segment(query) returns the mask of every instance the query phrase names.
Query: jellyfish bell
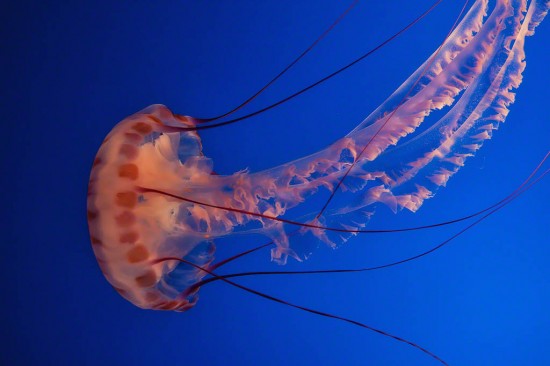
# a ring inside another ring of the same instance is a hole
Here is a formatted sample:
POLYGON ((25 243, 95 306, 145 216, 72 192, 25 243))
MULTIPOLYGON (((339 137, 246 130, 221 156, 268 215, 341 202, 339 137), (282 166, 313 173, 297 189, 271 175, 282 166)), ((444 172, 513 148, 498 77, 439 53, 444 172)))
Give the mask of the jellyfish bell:
POLYGON ((91 172, 88 201, 88 221, 94 252, 106 278, 123 297, 142 308, 184 311, 192 307, 198 299, 198 285, 213 263, 216 239, 236 234, 259 234, 274 242, 271 259, 283 265, 289 256, 300 260, 306 254, 299 244, 301 238, 320 241, 334 247, 360 232, 377 206, 385 205, 394 211, 407 210, 414 212, 456 173, 504 121, 515 96, 513 89, 519 86, 525 66, 524 40, 543 19, 550 5, 547 1, 532 1, 526 13, 525 2, 498 1, 490 13, 487 1, 478 0, 441 46, 387 100, 352 131, 321 151, 261 172, 240 171, 230 175, 215 175, 212 161, 202 153, 198 120, 174 114, 166 106, 154 105, 125 119, 114 127, 100 147, 91 172), (303 202, 328 191, 330 197, 320 211, 300 210, 303 202), (445 108, 444 116, 431 118, 430 113, 445 108), (421 123, 427 123, 428 128, 418 129, 421 123), (175 257, 182 260, 161 260, 175 257))
POLYGON ((195 270, 171 282, 167 275, 173 272, 175 263, 152 264, 150 259, 168 256, 187 258, 200 265, 208 265, 213 258, 214 244, 208 238, 208 234, 199 230, 203 219, 200 209, 163 195, 143 193, 139 187, 149 187, 176 193, 184 193, 197 190, 211 180, 212 165, 209 159, 203 156, 200 138, 195 131, 174 132, 174 126, 193 126, 192 119, 172 114, 164 105, 152 105, 117 124, 104 140, 95 159, 90 178, 88 198, 88 222, 93 249, 105 277, 123 297, 142 308, 184 310, 194 304, 197 296, 190 294, 184 298, 178 298, 182 288, 204 276, 195 270))

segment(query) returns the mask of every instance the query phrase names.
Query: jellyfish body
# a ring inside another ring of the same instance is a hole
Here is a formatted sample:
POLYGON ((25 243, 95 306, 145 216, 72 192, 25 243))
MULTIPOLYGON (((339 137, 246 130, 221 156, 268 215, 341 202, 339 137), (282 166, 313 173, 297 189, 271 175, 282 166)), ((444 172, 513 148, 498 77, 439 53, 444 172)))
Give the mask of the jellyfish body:
POLYGON ((205 269, 214 261, 215 239, 236 234, 264 235, 276 245, 271 254, 273 260, 283 264, 289 256, 300 260, 309 252, 299 244, 301 239, 317 239, 333 247, 347 240, 355 230, 364 227, 378 204, 386 205, 395 211, 406 209, 414 212, 474 154, 506 118, 509 106, 514 100, 512 89, 519 87, 525 65, 524 40, 544 18, 550 5, 548 1, 532 1, 527 11, 526 1, 497 1, 491 12, 487 0, 478 0, 438 50, 378 108, 350 133, 323 150, 306 157, 260 172, 251 173, 245 170, 229 175, 215 175, 212 161, 203 154, 195 119, 176 115, 163 105, 153 105, 125 119, 112 129, 99 150, 91 173, 88 201, 88 218, 94 253, 107 280, 127 299, 139 307, 183 311, 193 306, 198 298, 196 284, 207 274, 199 268, 175 261, 153 261, 157 258, 178 257, 205 269), (299 208, 308 198, 327 191, 339 193, 331 206, 319 212, 302 212, 299 208), (433 110, 449 109, 443 117, 433 121, 428 117, 433 110), (306 228, 289 229, 294 221, 310 223, 306 228), (418 127, 424 122, 430 125, 418 133, 418 127))

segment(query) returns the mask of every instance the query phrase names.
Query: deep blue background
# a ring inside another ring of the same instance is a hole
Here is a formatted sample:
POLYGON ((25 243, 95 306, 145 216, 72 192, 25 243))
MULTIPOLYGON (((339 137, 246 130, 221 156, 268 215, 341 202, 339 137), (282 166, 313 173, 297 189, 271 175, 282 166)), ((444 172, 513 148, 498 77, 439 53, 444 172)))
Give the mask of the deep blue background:
MULTIPOLYGON (((163 103, 177 113, 203 117, 219 114, 241 102, 294 58, 344 10, 348 2, 330 1, 129 1, 61 2, 16 1, 3 5, 0 26, 2 34, 2 151, 0 181, 3 196, 1 333, 0 363, 4 365, 154 365, 158 364, 205 365, 428 365, 436 362, 412 348, 360 328, 297 311, 218 283, 202 289, 199 304, 187 313, 142 311, 121 298, 102 277, 90 247, 85 216, 86 188, 91 164, 100 142, 117 121, 153 103, 163 103)), ((433 255, 399 267, 366 274, 241 279, 242 283, 287 300, 362 321, 423 345, 454 365, 550 365, 550 315, 549 216, 550 186, 547 178, 513 203, 433 255)), ((235 126, 203 133, 204 152, 214 159, 217 172, 229 173, 248 166, 253 172, 318 150, 349 131, 390 94, 439 45, 463 3, 448 0, 420 24, 358 67, 275 110, 235 126)), ((518 186, 548 150, 550 133, 548 105, 550 24, 543 24, 527 42, 527 67, 517 99, 505 124, 434 199, 428 201, 417 214, 380 215, 372 227, 401 227, 411 222, 426 224, 460 216, 488 206, 518 186)), ((256 108, 275 100, 352 60, 403 26, 431 4, 425 1, 363 1, 319 47, 255 104, 256 108)), ((349 268, 386 263, 425 250, 458 231, 463 225, 413 234, 358 237, 336 251, 321 247, 307 263, 289 262, 288 269, 349 268)), ((228 266, 226 270, 278 269, 265 250, 228 266)), ((219 253, 234 253, 257 243, 237 242, 219 253)))

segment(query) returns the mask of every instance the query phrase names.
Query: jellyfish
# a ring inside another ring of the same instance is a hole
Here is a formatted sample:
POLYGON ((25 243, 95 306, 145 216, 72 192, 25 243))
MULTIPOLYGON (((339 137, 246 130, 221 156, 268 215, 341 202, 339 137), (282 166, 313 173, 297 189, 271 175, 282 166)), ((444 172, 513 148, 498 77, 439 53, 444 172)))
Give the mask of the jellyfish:
POLYGON ((510 3, 500 0, 486 17, 489 2, 478 0, 445 42, 381 105, 348 134, 324 149, 306 157, 259 172, 240 171, 230 175, 219 175, 214 172, 213 163, 202 151, 199 120, 176 114, 163 105, 152 105, 118 123, 105 139, 98 152, 91 173, 88 200, 88 219, 93 250, 105 276, 121 295, 139 307, 155 309, 187 310, 198 300, 198 289, 186 291, 205 276, 206 272, 183 263, 167 262, 151 264, 153 258, 178 257, 202 267, 211 265, 214 260, 216 239, 232 235, 262 235, 274 243, 270 258, 283 265, 289 256, 300 261, 310 253, 304 242, 319 240, 334 248, 364 229, 377 204, 385 205, 395 212, 405 209, 414 212, 456 173, 493 133, 504 120, 514 99, 513 89, 519 86, 525 66, 524 40, 542 20, 548 9, 548 1, 533 1, 525 13, 525 2, 510 3), (301 204, 324 191, 332 194, 320 212, 302 212, 301 204), (445 116, 433 121, 429 118, 431 111, 447 108, 445 116), (423 122, 429 124, 428 128, 419 129, 423 122))
POLYGON ((152 105, 124 119, 111 130, 99 149, 91 171, 88 194, 88 220, 92 247, 102 272, 110 284, 126 299, 138 307, 148 309, 186 311, 198 302, 201 281, 216 268, 216 243, 222 238, 233 236, 263 237, 265 242, 272 245, 271 260, 283 265, 290 259, 301 261, 310 255, 313 241, 336 247, 364 231, 377 206, 386 206, 396 213, 403 210, 415 212, 471 158, 504 122, 521 81, 525 63, 524 43, 547 13, 550 3, 545 0, 523 1, 498 0, 491 9, 487 0, 477 0, 443 43, 396 91, 349 133, 325 148, 308 156, 259 172, 244 169, 229 175, 216 174, 212 160, 202 151, 200 130, 212 126, 199 119, 174 113, 164 105, 152 105), (309 212, 305 203, 328 195, 320 210, 309 212), (436 118, 431 113, 442 109, 436 118))

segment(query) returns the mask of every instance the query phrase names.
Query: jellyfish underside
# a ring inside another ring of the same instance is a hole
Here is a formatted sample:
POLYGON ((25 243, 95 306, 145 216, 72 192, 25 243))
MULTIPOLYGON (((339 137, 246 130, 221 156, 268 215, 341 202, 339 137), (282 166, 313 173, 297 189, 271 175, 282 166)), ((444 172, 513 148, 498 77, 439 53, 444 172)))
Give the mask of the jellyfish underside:
POLYGON ((263 235, 275 244, 271 259, 283 265, 289 256, 300 260, 310 253, 300 242, 318 240, 335 248, 355 234, 325 229, 330 228, 352 230, 364 227, 378 205, 385 205, 395 212, 404 209, 414 212, 472 156, 505 118, 514 99, 513 89, 519 86, 525 64, 524 37, 531 34, 548 10, 548 3, 534 0, 525 14, 525 2, 511 5, 499 0, 487 16, 488 1, 478 0, 439 49, 379 107, 347 135, 319 152, 261 172, 240 171, 230 175, 214 174, 212 160, 203 154, 200 136, 194 129, 197 123, 193 118, 174 114, 165 106, 153 105, 123 120, 109 133, 99 150, 91 173, 88 202, 88 218, 93 249, 104 275, 123 297, 142 308, 183 311, 192 307, 198 299, 198 288, 192 287, 207 274, 196 267, 207 268, 214 260, 216 239, 237 234, 263 235), (311 197, 338 189, 338 199, 319 216, 317 212, 303 213, 302 204, 311 197), (274 218, 284 218, 317 225, 299 228, 274 218), (172 261, 154 262, 156 258, 179 257, 195 265, 172 261), (445 108, 444 116, 433 121, 430 112, 445 108), (428 128, 417 129, 423 122, 428 124, 428 128))

